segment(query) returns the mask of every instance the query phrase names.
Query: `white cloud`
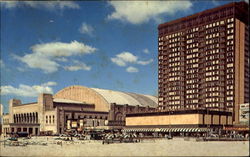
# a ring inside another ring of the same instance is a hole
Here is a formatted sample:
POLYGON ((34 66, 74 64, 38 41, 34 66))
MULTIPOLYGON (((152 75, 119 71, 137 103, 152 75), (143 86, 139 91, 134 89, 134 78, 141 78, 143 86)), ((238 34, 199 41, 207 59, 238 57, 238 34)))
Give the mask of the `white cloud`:
POLYGON ((1 6, 6 7, 4 8, 10 9, 18 7, 22 7, 25 6, 33 8, 45 8, 50 10, 59 9, 65 9, 67 8, 72 9, 77 9, 81 7, 75 2, 69 1, 37 1, 1 1, 1 6))
POLYGON ((134 73, 139 72, 139 70, 137 68, 130 66, 126 69, 127 72, 134 73))
POLYGON ((28 85, 20 84, 18 88, 16 88, 14 87, 9 85, 5 86, 1 86, 1 95, 13 95, 25 97, 36 97, 41 93, 49 93, 53 94, 53 90, 51 86, 55 86, 58 84, 55 82, 48 82, 40 85, 36 85, 30 86, 28 85))
POLYGON ((119 66, 125 66, 129 63, 144 65, 151 64, 149 63, 153 62, 153 59, 147 60, 149 61, 144 61, 138 60, 138 57, 129 52, 123 52, 121 53, 116 55, 116 57, 111 58, 111 61, 119 66))
POLYGON ((53 59, 38 53, 30 53, 32 54, 27 54, 24 56, 23 57, 15 56, 15 58, 24 63, 30 68, 39 69, 43 70, 46 73, 52 73, 57 71, 59 66, 60 66, 57 62, 53 60, 53 59))
POLYGON ((67 62, 69 60, 67 58, 63 57, 59 58, 55 58, 56 61, 63 62, 67 62))
POLYGON ((117 55, 116 56, 116 57, 111 58, 111 61, 119 66, 126 66, 127 63, 132 63, 136 62, 138 58, 131 53, 129 52, 123 52, 117 55))
POLYGON ((144 49, 143 51, 145 54, 149 54, 150 53, 148 49, 144 49))
POLYGON ((85 63, 77 61, 72 61, 76 64, 74 65, 68 66, 64 66, 64 69, 70 71, 74 71, 83 70, 87 71, 91 70, 91 66, 87 66, 85 63))
POLYGON ((42 44, 38 44, 31 47, 32 53, 28 54, 26 54, 22 57, 14 55, 14 58, 24 63, 30 68, 40 69, 44 71, 46 73, 52 73, 57 71, 60 66, 60 64, 56 61, 66 62, 67 60, 65 57, 88 54, 95 52, 97 49, 92 47, 76 41, 73 41, 70 43, 54 42, 42 44))
POLYGON ((147 61, 138 61, 137 63, 142 65, 146 65, 152 63, 153 61, 153 59, 151 59, 147 61))
POLYGON ((82 23, 81 27, 79 28, 79 32, 83 34, 85 34, 92 35, 94 30, 93 27, 85 23, 82 23))
POLYGON ((32 51, 38 53, 48 56, 59 57, 66 57, 74 55, 86 54, 93 53, 97 49, 77 41, 73 41, 70 43, 54 42, 42 44, 38 44, 31 47, 32 51))
POLYGON ((140 24, 146 22, 147 22, 151 19, 156 20, 154 21, 159 21, 159 20, 163 14, 168 15, 168 14, 172 15, 176 13, 177 11, 181 11, 189 9, 192 5, 193 4, 189 1, 110 1, 109 4, 113 7, 115 11, 108 15, 108 19, 125 21, 129 22, 133 24, 140 24))

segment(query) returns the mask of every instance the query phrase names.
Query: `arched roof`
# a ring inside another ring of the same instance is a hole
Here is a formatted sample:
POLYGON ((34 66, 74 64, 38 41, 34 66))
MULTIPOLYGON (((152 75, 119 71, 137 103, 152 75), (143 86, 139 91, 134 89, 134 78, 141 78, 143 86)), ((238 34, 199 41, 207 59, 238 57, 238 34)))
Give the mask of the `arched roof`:
POLYGON ((126 104, 130 105, 135 106, 137 105, 146 107, 147 106, 153 107, 157 107, 158 98, 154 96, 149 95, 145 95, 133 93, 123 92, 110 90, 95 88, 90 88, 82 86, 70 86, 61 90, 57 93, 54 96, 54 98, 64 99, 68 99, 81 102, 95 104, 96 106, 96 110, 109 110, 111 102, 112 103, 114 103, 122 105, 126 104))
POLYGON ((117 91, 103 89, 95 88, 90 88, 92 89, 104 97, 104 98, 108 103, 125 104, 136 106, 136 105, 143 106, 147 106, 156 107, 157 105, 157 101, 158 101, 157 97, 152 96, 148 95, 143 95, 134 93, 130 93, 117 91))

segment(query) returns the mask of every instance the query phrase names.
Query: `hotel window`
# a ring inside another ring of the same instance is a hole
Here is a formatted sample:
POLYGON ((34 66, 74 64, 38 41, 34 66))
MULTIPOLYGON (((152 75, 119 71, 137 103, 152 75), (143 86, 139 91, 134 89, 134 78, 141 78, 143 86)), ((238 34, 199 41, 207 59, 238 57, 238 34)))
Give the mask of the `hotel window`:
POLYGON ((55 116, 53 114, 53 125, 55 122, 55 116))
POLYGON ((46 123, 48 123, 48 116, 46 116, 46 123))
POLYGON ((51 116, 49 116, 49 122, 51 125, 51 116))

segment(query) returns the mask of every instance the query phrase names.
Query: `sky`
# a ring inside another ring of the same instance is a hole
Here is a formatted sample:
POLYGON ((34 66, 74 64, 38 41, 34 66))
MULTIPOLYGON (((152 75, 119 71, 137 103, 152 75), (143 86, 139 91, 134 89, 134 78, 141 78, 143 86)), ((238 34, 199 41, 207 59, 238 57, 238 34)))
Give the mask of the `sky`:
POLYGON ((158 52, 157 48, 158 40, 158 32, 157 28, 159 24, 196 13, 207 9, 216 7, 234 1, 184 1, 176 1, 60 1, 49 1, 37 2, 33 1, 17 2, 6 1, 1 3, 1 23, 0 27, 1 35, 0 47, 1 85, 1 103, 4 107, 4 112, 8 112, 8 101, 13 98, 21 99, 22 103, 36 102, 39 93, 49 93, 54 94, 65 87, 73 85, 81 85, 94 88, 100 88, 128 92, 152 95, 157 95, 158 85, 157 81, 158 77, 158 52))

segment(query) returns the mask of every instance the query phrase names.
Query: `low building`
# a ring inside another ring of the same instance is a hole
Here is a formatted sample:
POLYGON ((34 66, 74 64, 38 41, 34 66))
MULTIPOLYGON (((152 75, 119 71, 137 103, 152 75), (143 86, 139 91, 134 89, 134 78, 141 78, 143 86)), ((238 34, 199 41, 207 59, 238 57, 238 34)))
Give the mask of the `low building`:
POLYGON ((56 134, 63 133, 70 130, 81 131, 84 129, 103 128, 108 129, 121 129, 125 124, 125 118, 126 114, 131 113, 139 112, 156 111, 157 103, 157 97, 132 93, 121 92, 94 88, 89 88, 82 86, 71 86, 63 89, 54 95, 48 94, 40 94, 37 102, 22 104, 21 100, 13 99, 9 101, 9 114, 3 115, 3 134, 14 132, 27 132, 30 134, 37 135, 45 133, 56 134))
POLYGON ((222 130, 226 126, 233 126, 232 117, 232 112, 221 111, 200 109, 201 110, 194 110, 164 111, 160 112, 142 113, 132 113, 126 115, 126 128, 123 130, 127 132, 150 133, 168 133, 170 132, 176 135, 180 135, 182 133, 204 133, 214 131, 222 130))

